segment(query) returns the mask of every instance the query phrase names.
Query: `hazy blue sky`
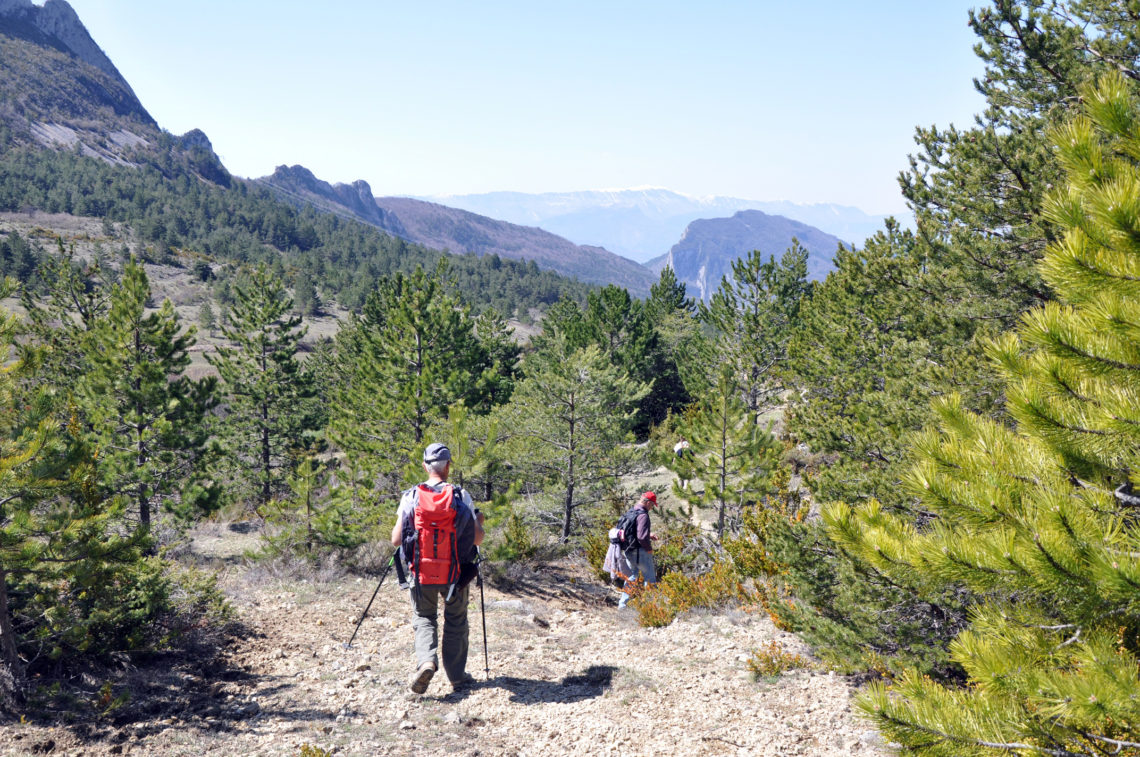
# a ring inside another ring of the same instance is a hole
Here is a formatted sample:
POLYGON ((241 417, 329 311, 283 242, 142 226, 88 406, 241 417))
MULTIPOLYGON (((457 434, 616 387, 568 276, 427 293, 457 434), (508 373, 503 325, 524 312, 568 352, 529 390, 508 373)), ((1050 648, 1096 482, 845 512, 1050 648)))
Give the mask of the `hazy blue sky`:
POLYGON ((967 125, 982 103, 970 80, 981 72, 967 23, 968 0, 850 0, 655 2, 395 2, 345 0, 334 2, 207 0, 174 3, 151 0, 68 0, 161 127, 176 133, 202 128, 229 169, 242 176, 263 176, 280 164, 302 164, 332 183, 366 179, 376 194, 434 194, 513 190, 530 192, 659 186, 690 194, 846 204, 879 214, 904 209, 895 178, 906 165, 915 125, 967 125))

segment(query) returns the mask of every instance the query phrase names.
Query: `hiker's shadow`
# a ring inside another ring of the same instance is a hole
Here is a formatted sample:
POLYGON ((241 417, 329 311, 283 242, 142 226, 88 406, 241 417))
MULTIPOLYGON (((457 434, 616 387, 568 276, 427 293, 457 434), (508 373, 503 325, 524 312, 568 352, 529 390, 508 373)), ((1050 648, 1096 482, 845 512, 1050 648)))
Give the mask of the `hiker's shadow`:
MULTIPOLYGON (((498 676, 487 681, 475 683, 470 690, 493 687, 506 689, 512 693, 508 701, 524 704, 536 704, 554 702, 571 702, 594 698, 602 694, 611 684, 616 667, 612 666, 594 665, 586 669, 583 673, 567 676, 559 681, 528 679, 510 676, 498 676)), ((468 691, 459 691, 451 696, 463 698, 468 691)))

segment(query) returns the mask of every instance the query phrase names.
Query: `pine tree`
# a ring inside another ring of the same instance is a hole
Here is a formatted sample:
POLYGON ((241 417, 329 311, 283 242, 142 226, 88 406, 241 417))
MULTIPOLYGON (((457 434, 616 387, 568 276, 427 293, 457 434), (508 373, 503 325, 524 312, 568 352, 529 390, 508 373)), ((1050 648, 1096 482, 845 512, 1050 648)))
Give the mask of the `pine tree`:
POLYGON ((800 305, 810 290, 806 269, 807 251, 794 239, 793 244, 778 261, 773 256, 764 262, 759 250, 733 262, 731 278, 726 276, 708 304, 699 306, 701 320, 715 331, 716 338, 705 361, 714 367, 712 375, 718 375, 720 365, 730 365, 734 373, 733 380, 739 386, 750 409, 758 410, 773 400, 781 388, 777 372, 786 359, 788 341, 797 323, 800 305))
POLYGON ((200 307, 198 319, 200 324, 208 333, 213 332, 217 325, 217 321, 214 309, 209 298, 207 298, 200 307))
POLYGON ((954 396, 939 402, 940 429, 925 433, 916 444, 919 461, 907 481, 933 517, 922 529, 885 512, 873 502, 855 508, 837 504, 824 513, 831 535, 846 549, 887 576, 908 576, 916 584, 964 586, 987 599, 972 610, 970 627, 951 643, 951 654, 969 676, 969 688, 947 688, 915 673, 902 676, 892 687, 874 686, 860 704, 890 737, 911 751, 935 755, 975 755, 1009 753, 1072 755, 1140 754, 1140 715, 1134 694, 1140 687, 1140 537, 1135 518, 1140 416, 1140 285, 1140 110, 1125 80, 1119 74, 1103 77, 1099 89, 1086 91, 1086 115, 1056 131, 1057 154, 1069 182, 1047 204, 1050 220, 1066 233, 1047 250, 1040 272, 1059 300, 1027 313, 1016 333, 997 340, 990 349, 1005 377, 1016 430, 965 411, 954 396))
MULTIPOLYGON (((27 569, 28 564, 36 562, 37 549, 34 532, 29 522, 40 489, 51 485, 42 471, 37 471, 35 465, 43 450, 50 444, 55 428, 49 418, 22 430, 15 412, 16 372, 18 364, 9 363, 0 370, 0 419, 3 423, 3 434, 0 438, 0 712, 14 712, 22 698, 21 690, 24 674, 11 613, 8 588, 12 575, 27 569)), ((12 349, 17 326, 16 318, 6 311, 0 323, 0 341, 6 352, 12 349)), ((9 278, 0 290, 3 295, 10 294, 13 282, 9 278)))
MULTIPOLYGON (((978 354, 966 351, 967 327, 941 312, 924 273, 924 246, 910 233, 891 222, 859 250, 841 248, 835 259, 836 268, 803 305, 799 327, 790 339, 784 381, 793 388, 787 419, 788 432, 795 441, 806 443, 812 452, 832 456, 833 460, 811 483, 813 494, 822 501, 875 498, 895 508, 909 501, 897 484, 908 464, 905 458, 906 434, 918 430, 931 419, 930 398, 945 386, 970 386, 978 369, 978 354)), ((972 406, 985 407, 985 397, 972 397, 972 406)))
POLYGON ((312 399, 315 393, 313 376, 297 361, 298 345, 305 332, 299 316, 292 314, 292 303, 281 282, 262 266, 251 272, 247 279, 234 285, 232 304, 221 332, 235 346, 218 348, 217 353, 207 358, 218 370, 227 403, 226 433, 231 455, 241 463, 240 474, 252 484, 254 500, 258 506, 264 505, 286 489, 286 478, 292 470, 294 460, 309 447, 314 430, 312 399))
POLYGON ((194 328, 184 331, 169 299, 155 312, 146 313, 151 290, 143 267, 133 259, 124 266, 120 282, 111 288, 109 312, 89 334, 88 369, 78 381, 77 398, 89 429, 89 444, 98 452, 100 476, 109 496, 123 495, 131 501, 142 532, 150 532, 155 506, 161 503, 183 518, 209 511, 218 501, 219 485, 208 478, 208 466, 218 453, 210 440, 207 414, 216 403, 214 378, 192 381, 183 374, 190 361, 188 351, 194 343, 194 328))
MULTIPOLYGON (((76 413, 62 426, 57 419, 57 388, 68 384, 68 378, 39 373, 45 365, 55 369, 60 364, 34 356, 34 350, 52 351, 52 344, 39 345, 22 338, 20 355, 31 359, 6 362, 0 373, 0 630, 0 711, 16 712, 21 702, 25 659, 45 654, 53 660, 82 649, 92 653, 123 648, 123 635, 144 630, 165 600, 165 586, 160 579, 140 588, 133 579, 146 572, 138 547, 143 542, 136 531, 122 528, 124 507, 121 498, 108 498, 99 482, 97 459, 86 443, 86 429, 76 413), (146 607, 138 613, 140 598, 146 607)), ((14 317, 5 313, 0 320, 0 343, 6 353, 13 349, 17 327, 14 317)))
MULTIPOLYGON (((817 500, 877 498, 885 508, 923 524, 930 516, 911 491, 899 484, 909 465, 907 434, 932 420, 928 400, 957 390, 966 408, 999 418, 1003 390, 996 371, 981 356, 980 342, 1015 322, 1022 312, 1052 296, 1034 266, 1057 229, 1040 210, 1048 186, 1058 184, 1059 169, 1044 133, 1075 107, 1077 87, 1100 70, 1119 67, 1135 79, 1135 22, 1114 3, 1105 1, 1041 3, 1036 0, 1003 0, 969 14, 986 72, 977 82, 987 104, 973 128, 920 129, 915 133, 918 150, 902 180, 903 193, 914 208, 918 230, 912 238, 889 227, 857 251, 838 255, 836 270, 812 299, 802 333, 793 340, 787 380, 795 386, 788 418, 788 432, 826 462, 821 473, 806 478, 817 500)), ((913 664, 935 676, 960 675, 945 659, 944 647, 962 625, 971 599, 968 590, 946 589, 920 595, 910 581, 885 576, 845 554, 837 554, 830 539, 809 522, 775 535, 787 569, 781 576, 798 594, 796 626, 822 653, 839 655, 848 664, 861 665, 866 652, 895 656, 890 665, 913 664)))
POLYGON ((613 365, 595 345, 569 351, 566 338, 557 332, 546 337, 543 350, 530 354, 524 364, 524 376, 508 405, 503 408, 500 423, 512 433, 518 464, 553 486, 561 502, 561 539, 568 540, 575 530, 575 517, 579 508, 600 502, 604 492, 614 487, 620 474, 629 470, 633 462, 633 451, 624 447, 638 403, 648 391, 647 386, 630 378, 626 372, 613 365))
POLYGON ((512 328, 495 308, 486 308, 475 320, 474 326, 476 335, 485 355, 483 373, 481 377, 482 389, 472 399, 478 403, 472 409, 479 414, 486 414, 494 407, 505 403, 509 400, 519 375, 519 364, 522 348, 514 337, 512 328))
POLYGON ((270 554, 286 554, 297 555, 313 561, 332 550, 351 550, 365 541, 365 524, 353 506, 349 491, 333 482, 329 465, 310 455, 306 455, 298 464, 287 480, 290 493, 284 497, 273 501, 265 507, 269 528, 265 537, 266 551, 270 554))
POLYGON ((491 321, 485 321, 488 342, 499 353, 493 359, 476 334, 476 322, 454 296, 445 292, 442 267, 432 276, 419 269, 407 276, 400 274, 382 281, 367 299, 362 311, 338 337, 336 377, 333 392, 331 430, 333 440, 347 453, 354 468, 360 473, 392 475, 421 454, 429 427, 445 417, 449 406, 460 399, 475 409, 485 407, 495 393, 502 397, 504 376, 511 374, 510 353, 491 321))
POLYGON ((664 364, 659 335, 654 328, 644 303, 631 297, 627 290, 613 285, 588 293, 583 324, 589 343, 597 345, 605 356, 617 367, 626 372, 633 380, 646 384, 651 389, 640 402, 633 430, 639 436, 644 436, 650 425, 662 421, 670 409, 678 406, 671 380, 675 379, 664 364))
POLYGON ((319 312, 322 304, 316 288, 314 277, 307 271, 303 270, 296 275, 294 286, 294 309, 298 314, 310 317, 319 312))
POLYGON ((929 247, 930 287, 938 287, 942 310, 979 322, 1010 328, 1024 311, 1051 298, 1036 269, 1036 263, 1057 231, 1041 208, 1049 187, 1061 183, 1046 131, 1062 121, 1077 108, 1079 88, 1104 71, 1119 70, 1135 83, 1140 77, 1135 51, 1140 38, 1133 12, 1114 0, 999 0, 969 12, 969 24, 978 36, 977 50, 986 72, 974 81, 987 103, 971 128, 918 128, 914 137, 918 148, 901 180, 903 193, 914 210, 919 235, 929 247))
POLYGON ((689 489, 674 483, 673 492, 693 507, 715 510, 717 540, 723 541, 726 528, 737 522, 747 505, 758 503, 768 491, 768 475, 776 465, 778 448, 769 430, 758 425, 755 413, 749 410, 741 399, 739 387, 734 382, 732 368, 723 367, 714 390, 701 400, 698 411, 687 415, 678 430, 690 443, 690 453, 676 462, 677 470, 682 479, 699 479, 703 485, 699 491, 694 483, 689 489))
POLYGON ((713 353, 711 347, 706 346, 706 339, 697 316, 697 305, 687 294, 685 283, 678 280, 671 266, 666 266, 661 272, 658 282, 652 285, 646 308, 650 319, 658 334, 661 353, 660 368, 656 377, 655 393, 664 394, 662 401, 668 408, 677 409, 687 406, 696 395, 709 388, 710 371, 703 358, 713 353))
POLYGON ((650 295, 646 303, 651 319, 661 320, 678 313, 695 314, 696 306, 692 298, 688 297, 685 283, 677 278, 673 268, 667 265, 662 269, 657 282, 650 286, 650 295))
POLYGON ((36 366, 37 378, 52 382, 56 400, 62 403, 69 394, 74 380, 86 371, 88 336, 108 312, 111 283, 103 270, 96 265, 84 265, 75 259, 73 249, 65 249, 60 241, 60 256, 47 258, 38 270, 43 286, 41 293, 26 287, 20 291, 21 305, 26 314, 25 327, 32 339, 20 347, 21 359, 36 366))

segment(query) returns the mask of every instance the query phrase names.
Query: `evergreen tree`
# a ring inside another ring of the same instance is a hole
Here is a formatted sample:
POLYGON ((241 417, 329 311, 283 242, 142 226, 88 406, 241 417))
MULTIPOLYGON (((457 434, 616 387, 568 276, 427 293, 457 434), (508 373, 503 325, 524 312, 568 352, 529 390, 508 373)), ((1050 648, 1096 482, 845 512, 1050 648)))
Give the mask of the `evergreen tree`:
POLYGON ((182 517, 207 511, 216 504, 219 493, 218 484, 208 480, 207 467, 216 454, 207 424, 207 414, 216 402, 214 378, 192 381, 182 373, 190 361, 188 351, 194 342, 194 328, 184 331, 169 299, 156 312, 146 313, 151 289, 142 266, 132 259, 124 268, 120 282, 111 288, 109 312, 90 333, 86 372, 79 378, 77 396, 90 433, 89 445, 98 452, 100 477, 110 496, 124 495, 131 502, 141 530, 149 533, 155 505, 162 503, 182 517))
POLYGON ((485 321, 488 343, 498 351, 498 369, 475 332, 475 322, 468 309, 444 290, 444 267, 431 276, 419 268, 409 276, 399 274, 384 280, 368 297, 360 314, 337 338, 336 385, 333 390, 331 432, 333 440, 348 454, 351 463, 359 474, 393 474, 421 454, 430 425, 445 417, 449 406, 462 399, 469 407, 484 408, 495 394, 504 393, 504 378, 514 367, 503 364, 510 352, 492 320, 485 321))
POLYGON ((669 412, 685 405, 689 397, 679 379, 678 369, 662 342, 661 335, 654 324, 648 304, 632 298, 626 289, 610 285, 588 293, 584 311, 571 297, 565 296, 551 309, 543 323, 544 333, 532 341, 538 352, 545 351, 548 341, 556 336, 563 341, 554 349, 571 351, 595 344, 607 359, 633 379, 652 388, 641 401, 634 427, 635 433, 643 437, 651 425, 664 419, 669 412))
POLYGON ((749 408, 756 411, 772 401, 781 389, 776 373, 786 359, 788 341, 797 322, 801 303, 810 290, 806 269, 807 251, 794 239, 793 244, 778 261, 772 256, 765 263, 758 250, 732 263, 732 278, 726 276, 708 304, 700 306, 701 320, 714 330, 716 338, 706 362, 713 366, 713 376, 718 374, 720 365, 729 365, 734 372, 733 380, 738 385, 749 408))
POLYGON ((640 437, 646 434, 650 425, 661 421, 674 406, 669 400, 676 400, 668 381, 675 377, 666 374, 658 335, 649 317, 645 303, 632 298, 627 290, 613 285, 588 293, 583 325, 589 343, 597 345, 610 361, 634 380, 651 387, 639 404, 633 431, 640 437))
POLYGON ((44 287, 40 293, 26 287, 20 291, 21 304, 26 314, 25 328, 32 339, 19 347, 22 359, 34 367, 37 380, 50 382, 61 413, 69 412, 63 407, 77 377, 85 373, 89 335, 106 315, 109 305, 111 287, 107 275, 96 265, 85 265, 74 259, 74 250, 64 248, 60 241, 60 256, 45 259, 38 273, 44 287))
POLYGON ((1086 114, 1056 132, 1057 152, 1069 183, 1047 203, 1050 220, 1066 233, 1048 248, 1040 272, 1059 300, 1027 313, 1017 332, 996 341, 990 351, 1003 370, 1016 431, 964 410, 955 396, 939 402, 940 430, 926 433, 917 442, 919 461, 907 481, 933 517, 922 529, 885 512, 874 501, 857 508, 837 504, 824 512, 830 533, 842 546, 886 576, 911 576, 930 586, 961 585, 987 598, 972 611, 970 628, 953 641, 950 652, 969 677, 969 688, 950 688, 910 673, 890 687, 874 686, 860 704, 907 751, 938 755, 1025 753, 1067 755, 1140 754, 1140 729, 1135 694, 1140 684, 1140 610, 1136 588, 1140 579, 1140 537, 1135 520, 1140 408, 1140 326, 1140 261, 1140 111, 1123 76, 1107 75, 1097 90, 1087 92, 1086 114))
POLYGON ((570 294, 566 293, 550 308, 542 322, 542 332, 532 339, 532 345, 536 351, 546 350, 548 341, 557 337, 563 341, 551 349, 572 351, 590 345, 592 335, 581 306, 570 294))
POLYGON ((22 284, 26 284, 31 281, 40 263, 39 256, 33 247, 17 233, 11 232, 6 239, 0 242, 0 274, 13 277, 22 284))
POLYGON ((218 348, 217 353, 207 358, 218 370, 227 402, 226 432, 230 453, 241 465, 240 474, 253 485, 254 500, 259 507, 266 504, 286 488, 286 479, 301 451, 308 448, 314 431, 312 399, 315 393, 313 376, 297 360, 298 345, 305 332, 300 317, 292 314, 292 303, 281 282, 263 267, 257 267, 246 280, 233 285, 233 305, 227 314, 221 333, 235 346, 218 348))
POLYGON ((488 308, 475 318, 475 332, 485 356, 483 374, 481 378, 483 387, 478 396, 470 398, 479 402, 473 409, 480 414, 487 414, 494 406, 505 404, 510 398, 519 375, 519 364, 522 348, 514 338, 513 330, 495 308, 488 308))
MULTIPOLYGON (((861 251, 837 255, 837 268, 812 301, 802 334, 793 340, 787 379, 796 386, 788 419, 789 433, 828 460, 821 474, 806 477, 817 500, 877 498, 885 508, 924 524, 930 516, 912 492, 898 484, 907 469, 905 432, 930 422, 929 399, 958 390, 964 407, 998 418, 1003 391, 995 370, 981 358, 978 343, 1017 320, 1020 312, 1051 297, 1034 264, 1056 232, 1053 222, 1039 211, 1048 186, 1059 183, 1059 170, 1044 132, 1074 108, 1078 85, 1108 67, 1135 73, 1135 25, 1116 3, 1103 1, 1042 3, 1037 0, 1002 0, 970 14, 986 71, 977 83, 987 103, 974 128, 918 129, 918 151, 902 181, 904 194, 915 210, 918 233, 902 236, 890 226, 861 251)), ((786 569, 780 576, 799 593, 795 625, 824 653, 839 654, 849 664, 870 652, 897 656, 892 665, 915 663, 926 673, 961 674, 945 664, 944 646, 963 624, 971 593, 959 588, 920 593, 899 575, 889 578, 847 554, 836 554, 834 544, 812 524, 797 524, 775 535, 786 569)))
MULTIPOLYGON (((890 222, 884 231, 867 240, 863 250, 840 249, 835 259, 836 268, 805 302, 797 331, 790 339, 784 380, 793 388, 787 420, 788 434, 817 453, 829 455, 835 460, 810 482, 815 496, 822 501, 875 498, 892 507, 904 506, 908 500, 898 485, 906 466, 906 434, 916 431, 932 418, 928 402, 945 386, 968 386, 987 383, 978 379, 980 350, 967 351, 969 327, 943 314, 924 274, 925 247, 909 232, 890 222)), ((971 407, 986 408, 991 399, 981 393, 970 395, 971 407)))
POLYGON ((677 279, 672 267, 666 266, 661 272, 658 282, 652 285, 646 306, 649 317, 658 334, 661 353, 659 374, 655 377, 655 394, 664 395, 660 401, 673 410, 689 404, 696 395, 709 388, 711 377, 709 368, 704 360, 713 353, 697 317, 697 306, 693 299, 688 296, 685 283, 677 279))
MULTIPOLYGON (((0 438, 0 712, 14 712, 21 700, 24 671, 18 651, 16 634, 12 620, 8 588, 13 576, 35 563, 38 551, 35 532, 29 522, 41 489, 52 484, 35 465, 41 453, 51 442, 55 429, 50 420, 46 419, 26 429, 21 429, 15 411, 17 364, 7 364, 0 371, 0 419, 3 423, 3 434, 0 438)), ((0 342, 6 352, 14 346, 17 319, 6 311, 0 323, 0 342)), ((0 292, 5 295, 11 292, 12 280, 8 278, 0 292)))
POLYGON ((605 492, 614 488, 620 475, 630 469, 634 460, 633 450, 624 448, 637 404, 649 390, 647 386, 630 378, 627 373, 611 363, 595 345, 570 351, 565 336, 559 333, 546 336, 543 350, 530 354, 524 364, 524 379, 518 385, 510 403, 502 409, 501 424, 510 429, 517 452, 513 458, 539 480, 551 483, 561 502, 561 538, 565 542, 574 532, 578 508, 599 502, 605 492))
POLYGON ((213 307, 209 298, 207 298, 200 307, 198 320, 200 325, 208 332, 212 332, 217 327, 217 319, 213 307))
MULTIPOLYGON (((96 466, 99 460, 85 443, 85 429, 76 415, 64 426, 56 419, 56 388, 67 383, 64 378, 36 374, 42 367, 56 365, 48 359, 8 361, 0 372, 0 630, 0 711, 15 712, 21 703, 25 661, 45 655, 53 661, 78 650, 93 653, 131 648, 130 641, 146 630, 164 604, 166 586, 140 558, 138 532, 122 528, 123 500, 104 496, 96 466)), ((15 345, 16 323, 6 313, 0 321, 0 343, 9 354, 15 345)), ((31 357, 34 349, 51 350, 22 339, 21 355, 31 357)))
POLYGON ((301 270, 295 278, 294 291, 294 311, 301 315, 311 317, 320 311, 321 303, 314 279, 308 271, 301 270))
POLYGON ((679 433, 690 442, 690 453, 676 462, 677 470, 682 479, 700 479, 702 490, 674 485, 674 493, 694 507, 715 510, 717 539, 722 542, 729 521, 737 522, 746 505, 760 502, 769 489, 768 476, 777 463, 778 449, 770 431, 759 426, 755 414, 747 409, 740 397, 740 389, 734 382, 732 368, 724 367, 721 372, 714 390, 700 401, 698 412, 687 414, 679 428, 679 433))
POLYGON ((671 266, 665 266, 660 273, 658 281, 651 286, 650 295, 646 303, 649 314, 652 319, 659 321, 678 313, 695 314, 696 306, 692 298, 688 297, 685 283, 679 280, 671 266))
POLYGON ((1041 207, 1048 188, 1061 182, 1046 131, 1063 120, 1078 106, 1078 89, 1103 71, 1123 71, 1133 83, 1140 78, 1136 52, 1140 38, 1133 12, 1114 0, 998 0, 969 13, 969 23, 980 39, 976 49, 985 66, 984 75, 974 80, 987 105, 971 128, 917 128, 917 150, 901 180, 903 193, 914 210, 919 237, 929 246, 930 287, 938 289, 942 310, 975 322, 1010 328, 1022 312, 1050 298, 1035 267, 1045 247, 1058 233, 1041 207))
POLYGON ((331 550, 351 550, 365 541, 364 524, 354 511, 349 491, 332 483, 329 466, 311 455, 305 455, 287 480, 290 491, 289 495, 273 501, 265 508, 270 528, 265 537, 266 552, 270 554, 293 554, 314 561, 331 550))

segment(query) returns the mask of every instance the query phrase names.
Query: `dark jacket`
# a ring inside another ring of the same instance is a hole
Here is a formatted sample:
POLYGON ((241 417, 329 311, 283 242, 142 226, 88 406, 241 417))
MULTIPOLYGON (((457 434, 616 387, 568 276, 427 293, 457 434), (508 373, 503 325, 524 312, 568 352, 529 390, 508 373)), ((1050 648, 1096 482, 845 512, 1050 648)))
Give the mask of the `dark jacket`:
POLYGON ((649 513, 640 502, 634 509, 637 511, 636 522, 636 535, 639 549, 648 552, 653 552, 652 542, 650 537, 651 529, 649 513))

